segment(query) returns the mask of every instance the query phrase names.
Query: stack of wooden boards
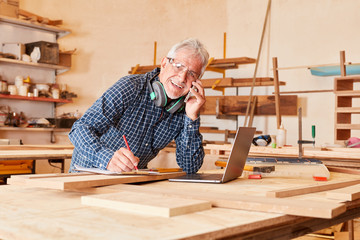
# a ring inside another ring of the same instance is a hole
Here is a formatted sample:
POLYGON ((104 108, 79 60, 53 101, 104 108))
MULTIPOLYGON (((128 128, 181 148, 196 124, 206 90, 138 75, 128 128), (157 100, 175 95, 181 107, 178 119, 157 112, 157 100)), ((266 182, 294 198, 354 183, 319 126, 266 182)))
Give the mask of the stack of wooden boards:
MULTIPOLYGON (((99 196, 87 197, 83 199, 85 204, 107 207, 112 206, 116 209, 120 209, 123 204, 128 206, 130 202, 140 201, 135 204, 144 206, 152 203, 147 203, 149 199, 162 199, 164 204, 169 203, 169 209, 171 204, 177 202, 172 198, 181 198, 183 203, 189 201, 184 199, 200 200, 205 202, 194 201, 188 204, 182 204, 183 208, 187 208, 202 210, 210 206, 217 207, 277 213, 320 218, 332 218, 340 214, 345 212, 347 207, 345 202, 360 199, 360 177, 356 177, 349 180, 333 181, 322 183, 313 182, 304 186, 289 187, 283 187, 290 185, 282 183, 274 185, 274 179, 268 180, 269 184, 263 182, 258 184, 253 183, 241 178, 226 184, 213 185, 193 184, 174 184, 167 181, 157 182, 144 186, 130 186, 122 183, 132 183, 162 180, 185 174, 182 172, 177 173, 164 173, 157 175, 126 175, 121 176, 98 175, 89 173, 85 173, 22 175, 13 176, 7 181, 12 185, 21 185, 31 187, 37 187, 64 190, 69 190, 89 188, 104 186, 110 186, 104 191, 111 194, 107 196, 99 196), (318 198, 317 201, 305 199, 295 199, 287 200, 286 198, 317 192, 323 192, 323 199, 318 198), (247 184, 251 184, 254 191, 258 191, 262 194, 244 194, 247 184), (229 190, 237 186, 237 191, 229 190), (177 186, 185 187, 181 189, 176 189, 177 186), (134 192, 129 196, 128 191, 134 192), (244 191, 239 190, 245 186, 244 191)), ((153 201, 158 203, 162 201, 153 201)), ((187 213, 188 209, 183 212, 187 213)))

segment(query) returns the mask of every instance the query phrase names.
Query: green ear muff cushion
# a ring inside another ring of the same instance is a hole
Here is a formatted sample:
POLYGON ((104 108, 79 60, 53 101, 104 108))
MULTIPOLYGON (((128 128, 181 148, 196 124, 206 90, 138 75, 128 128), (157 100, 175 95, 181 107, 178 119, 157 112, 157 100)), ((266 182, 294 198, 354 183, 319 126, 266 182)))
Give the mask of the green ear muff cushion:
POLYGON ((155 105, 159 107, 163 107, 167 105, 167 96, 165 90, 163 86, 160 82, 156 81, 152 83, 152 85, 153 89, 156 96, 156 98, 154 100, 155 105))

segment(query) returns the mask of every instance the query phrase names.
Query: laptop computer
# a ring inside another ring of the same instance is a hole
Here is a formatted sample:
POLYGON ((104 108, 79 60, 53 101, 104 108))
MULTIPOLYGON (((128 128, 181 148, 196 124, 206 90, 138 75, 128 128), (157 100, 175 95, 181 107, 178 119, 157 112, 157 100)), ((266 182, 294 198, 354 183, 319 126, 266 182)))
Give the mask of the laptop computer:
POLYGON ((203 174, 197 173, 193 174, 189 174, 174 178, 169 179, 169 181, 176 182, 187 182, 210 183, 224 183, 232 180, 238 178, 242 174, 246 161, 254 135, 256 128, 250 127, 239 127, 237 131, 231 151, 228 160, 225 170, 224 174, 203 174))

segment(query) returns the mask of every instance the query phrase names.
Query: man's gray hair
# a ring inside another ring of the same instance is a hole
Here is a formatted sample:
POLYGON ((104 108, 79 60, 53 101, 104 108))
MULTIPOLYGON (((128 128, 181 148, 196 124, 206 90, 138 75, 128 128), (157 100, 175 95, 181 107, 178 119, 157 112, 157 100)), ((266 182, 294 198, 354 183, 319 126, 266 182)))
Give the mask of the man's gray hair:
POLYGON ((184 49, 190 50, 194 52, 194 55, 200 57, 202 64, 201 75, 203 74, 208 63, 209 58, 209 54, 204 45, 198 40, 193 38, 189 38, 178 43, 173 46, 168 53, 167 57, 171 58, 175 58, 176 56, 177 51, 184 49))

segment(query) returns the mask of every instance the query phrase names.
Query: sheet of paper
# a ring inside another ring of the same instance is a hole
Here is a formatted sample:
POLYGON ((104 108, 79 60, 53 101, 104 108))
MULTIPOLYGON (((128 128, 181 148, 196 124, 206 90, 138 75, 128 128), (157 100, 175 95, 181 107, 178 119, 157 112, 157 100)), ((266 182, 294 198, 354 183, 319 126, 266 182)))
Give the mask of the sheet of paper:
POLYGON ((74 165, 76 171, 89 172, 98 174, 111 175, 128 175, 132 174, 137 175, 159 175, 159 172, 147 171, 143 171, 125 172, 115 172, 106 170, 102 170, 98 168, 88 168, 76 165, 74 165))

